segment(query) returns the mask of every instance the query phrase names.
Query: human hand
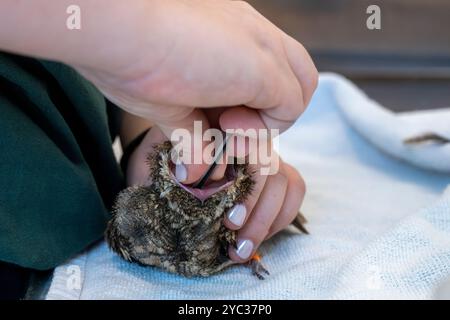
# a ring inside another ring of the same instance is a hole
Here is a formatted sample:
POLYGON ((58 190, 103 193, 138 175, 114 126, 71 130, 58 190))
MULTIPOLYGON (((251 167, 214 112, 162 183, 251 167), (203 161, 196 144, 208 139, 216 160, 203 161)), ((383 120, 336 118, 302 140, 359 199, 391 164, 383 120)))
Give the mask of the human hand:
MULTIPOLYGON (((165 0, 139 2, 142 6, 139 11, 124 16, 114 36, 115 41, 111 42, 108 36, 97 45, 109 49, 98 59, 94 51, 92 61, 84 65, 74 65, 82 74, 89 79, 112 101, 131 113, 150 119, 156 123, 168 138, 175 129, 185 128, 192 132, 194 120, 202 121, 203 131, 212 126, 210 114, 213 107, 224 107, 216 117, 222 130, 239 128, 243 129, 254 128, 262 121, 264 127, 285 130, 296 120, 308 103, 316 86, 317 72, 308 54, 303 46, 276 27, 244 1, 165 0), (244 105, 257 112, 241 112, 236 108, 225 107, 244 105)), ((193 183, 206 171, 207 165, 186 163, 183 183, 193 183)), ((212 179, 221 179, 220 173, 212 179)))
POLYGON ((276 27, 245 2, 222 0, 216 1, 194 0, 148 0, 135 7, 140 11, 125 15, 114 33, 115 42, 111 42, 111 38, 99 39, 98 47, 108 48, 106 53, 103 49, 99 58, 94 50, 90 53, 94 56, 84 65, 75 65, 87 78, 91 80, 112 100, 129 112, 158 122, 163 131, 192 125, 193 120, 201 120, 196 108, 244 105, 258 110, 268 128, 286 129, 296 120, 310 100, 317 81, 317 72, 308 54, 302 45, 276 27))
MULTIPOLYGON (((284 130, 293 123, 306 107, 316 86, 317 72, 308 54, 303 46, 280 30, 245 2, 222 0, 135 0, 131 2, 116 0, 77 0, 82 22, 80 31, 66 29, 66 9, 74 2, 69 0, 36 0, 32 3, 8 0, 0 2, 0 49, 60 61, 73 66, 100 89, 107 97, 127 111, 154 121, 169 139, 174 130, 182 128, 192 129, 195 120, 202 121, 204 131, 211 125, 209 112, 216 112, 217 107, 224 107, 216 116, 222 130, 240 128, 256 128, 257 122, 263 121, 263 127, 284 130), (255 112, 243 112, 238 108, 228 108, 243 105, 255 112), (19 20, 21 27, 15 28, 19 20)), ((184 183, 193 183, 207 169, 206 164, 186 164, 184 183)))
MULTIPOLYGON (((237 240, 236 247, 230 246, 229 255, 231 259, 237 262, 244 262, 251 258, 261 243, 289 225, 297 216, 305 194, 305 185, 302 178, 295 168, 285 163, 275 154, 279 163, 279 169, 275 175, 261 175, 260 164, 251 165, 251 169, 255 183, 253 190, 244 203, 237 204, 224 216, 224 225, 230 229, 237 231, 237 240)), ((146 135, 143 140, 130 157, 128 168, 126 173, 128 185, 147 185, 151 183, 149 180, 150 172, 146 161, 148 153, 152 151, 154 145, 161 143, 167 139, 158 127, 153 127, 146 135)))

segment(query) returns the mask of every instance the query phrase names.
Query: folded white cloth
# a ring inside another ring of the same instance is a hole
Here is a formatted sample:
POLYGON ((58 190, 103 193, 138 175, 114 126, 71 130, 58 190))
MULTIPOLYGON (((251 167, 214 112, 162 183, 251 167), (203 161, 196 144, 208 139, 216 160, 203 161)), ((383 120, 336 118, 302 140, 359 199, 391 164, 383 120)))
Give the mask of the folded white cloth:
POLYGON ((103 242, 56 269, 46 299, 292 299, 385 298, 389 299, 432 298, 435 290, 450 276, 450 187, 445 191, 450 182, 450 146, 434 144, 418 146, 404 146, 402 140, 429 131, 450 137, 450 109, 393 114, 370 99, 350 82, 335 74, 321 74, 319 87, 309 108, 295 126, 280 137, 280 152, 284 159, 299 169, 306 181, 308 189, 302 210, 309 220, 308 228, 311 234, 306 237, 289 228, 264 244, 261 251, 271 275, 264 281, 257 280, 244 265, 233 267, 220 274, 207 278, 187 278, 167 273, 155 268, 140 266, 126 262, 111 252, 103 242), (415 165, 411 165, 387 155, 382 151, 415 165), (417 167, 434 169, 425 170, 417 167))
POLYGON ((450 141, 450 108, 433 110, 406 112, 398 114, 384 108, 377 102, 369 99, 363 92, 359 90, 350 82, 336 75, 330 76, 334 79, 333 83, 336 102, 344 117, 351 126, 369 141, 387 153, 422 168, 445 172, 450 172, 450 143, 441 146, 431 145, 413 146, 405 144, 404 140, 429 133, 433 133, 450 141))

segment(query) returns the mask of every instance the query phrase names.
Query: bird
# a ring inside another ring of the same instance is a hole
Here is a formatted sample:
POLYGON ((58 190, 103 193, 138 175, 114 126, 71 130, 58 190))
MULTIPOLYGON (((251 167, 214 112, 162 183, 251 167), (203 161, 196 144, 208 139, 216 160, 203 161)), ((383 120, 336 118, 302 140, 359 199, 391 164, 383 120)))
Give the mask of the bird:
MULTIPOLYGON (((155 145, 153 151, 148 154, 147 161, 150 170, 149 185, 130 186, 119 193, 113 206, 112 215, 105 232, 105 239, 110 249, 124 259, 141 265, 158 267, 168 272, 190 277, 200 276, 205 277, 215 274, 234 264, 228 255, 228 245, 236 246, 236 232, 225 227, 223 223, 225 214, 236 204, 244 202, 252 192, 255 184, 252 171, 247 163, 228 164, 223 180, 210 182, 201 189, 182 184, 175 178, 170 154, 172 147, 170 140, 160 144, 155 145)), ((262 280, 270 274, 262 263, 260 254, 256 253, 249 262, 253 275, 262 280)), ((308 233, 304 226, 306 220, 300 212, 292 224, 304 233, 308 233)))

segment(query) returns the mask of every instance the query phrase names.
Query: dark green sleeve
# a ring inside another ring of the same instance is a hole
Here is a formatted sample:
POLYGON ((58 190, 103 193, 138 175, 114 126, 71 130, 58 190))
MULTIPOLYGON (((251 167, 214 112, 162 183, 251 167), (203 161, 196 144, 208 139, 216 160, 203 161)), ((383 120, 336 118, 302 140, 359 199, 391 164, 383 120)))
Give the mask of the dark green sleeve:
POLYGON ((61 263, 102 237, 111 204, 116 194, 123 186, 122 176, 113 154, 106 101, 99 91, 72 69, 61 64, 0 53, 0 260, 35 269, 49 269, 61 263))

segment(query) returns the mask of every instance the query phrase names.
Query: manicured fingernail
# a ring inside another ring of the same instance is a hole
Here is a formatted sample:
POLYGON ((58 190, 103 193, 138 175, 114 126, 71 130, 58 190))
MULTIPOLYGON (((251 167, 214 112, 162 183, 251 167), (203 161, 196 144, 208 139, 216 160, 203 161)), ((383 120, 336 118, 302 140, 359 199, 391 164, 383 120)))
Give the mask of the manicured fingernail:
POLYGON ((246 239, 244 240, 239 240, 237 244, 237 248, 236 252, 238 256, 242 259, 248 259, 250 256, 253 250, 254 245, 253 244, 251 240, 246 239))
POLYGON ((243 225, 246 215, 246 208, 245 206, 241 204, 237 204, 227 213, 227 217, 231 223, 232 222, 235 225, 239 227, 243 225))
POLYGON ((182 164, 176 164, 175 169, 175 175, 176 179, 180 182, 184 182, 187 178, 187 171, 186 167, 182 164))

